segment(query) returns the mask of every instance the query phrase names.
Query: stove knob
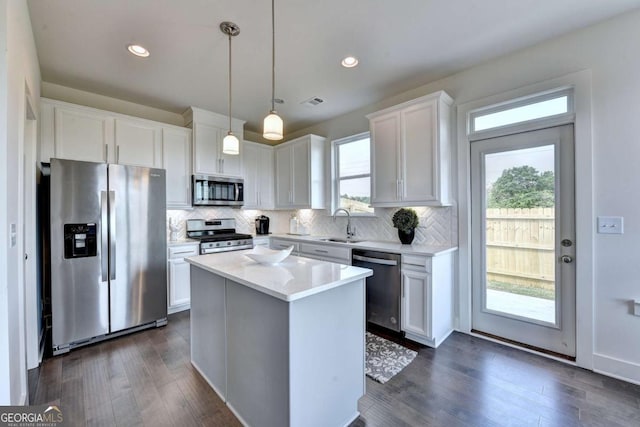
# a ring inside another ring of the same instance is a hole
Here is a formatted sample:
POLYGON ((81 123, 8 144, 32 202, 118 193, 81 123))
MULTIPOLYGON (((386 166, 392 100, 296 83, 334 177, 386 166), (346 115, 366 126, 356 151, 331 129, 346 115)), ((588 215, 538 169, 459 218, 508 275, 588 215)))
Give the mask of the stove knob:
POLYGON ((231 244, 231 242, 227 242, 227 246, 230 246, 231 244))
POLYGON ((220 243, 216 243, 216 247, 219 247, 220 245, 220 243))

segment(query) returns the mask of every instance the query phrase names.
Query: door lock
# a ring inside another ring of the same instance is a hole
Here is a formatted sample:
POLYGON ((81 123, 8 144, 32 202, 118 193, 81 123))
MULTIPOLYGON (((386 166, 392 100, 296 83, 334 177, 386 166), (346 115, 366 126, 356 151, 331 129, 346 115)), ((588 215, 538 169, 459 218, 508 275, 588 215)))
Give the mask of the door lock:
POLYGON ((561 241, 561 245, 564 247, 571 247, 573 243, 570 239, 564 239, 561 241))
POLYGON ((567 255, 562 255, 560 258, 560 259, 563 263, 567 263, 568 264, 573 262, 573 258, 571 256, 567 255))

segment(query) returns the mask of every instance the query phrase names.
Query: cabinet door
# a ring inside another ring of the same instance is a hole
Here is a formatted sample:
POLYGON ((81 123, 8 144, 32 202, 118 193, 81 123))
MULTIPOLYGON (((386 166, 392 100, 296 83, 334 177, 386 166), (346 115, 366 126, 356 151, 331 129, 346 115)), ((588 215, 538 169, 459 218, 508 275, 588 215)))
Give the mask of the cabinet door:
POLYGON ((166 170, 166 190, 167 194, 166 199, 168 208, 187 208, 191 207, 190 187, 191 175, 191 131, 187 129, 163 128, 163 166, 166 170))
POLYGON ((292 203, 293 207, 307 208, 311 205, 310 194, 310 145, 309 141, 295 143, 291 146, 293 151, 292 158, 292 203))
POLYGON ((429 316, 429 310, 431 294, 431 278, 429 272, 402 268, 402 275, 403 296, 402 319, 402 327, 403 331, 412 333, 423 337, 429 339, 431 338, 431 326, 429 316))
POLYGON ((290 145, 284 147, 275 149, 275 156, 276 178, 275 182, 276 188, 276 208, 287 208, 291 207, 292 201, 292 197, 293 153, 292 146, 290 145))
POLYGON ((436 200, 437 170, 436 154, 437 134, 437 104, 439 100, 435 99, 427 103, 422 103, 412 106, 401 111, 401 118, 402 130, 400 150, 401 156, 401 175, 400 179, 401 193, 401 199, 405 202, 427 202, 436 200))
POLYGON ((54 157, 63 159, 98 162, 106 162, 111 161, 113 146, 113 119, 105 115, 79 109, 67 109, 60 107, 55 107, 54 118, 54 157))
POLYGON ((221 173, 221 161, 218 150, 218 145, 221 140, 221 129, 210 125, 199 123, 194 123, 193 133, 194 167, 194 174, 212 175, 221 173))
POLYGON ((400 114, 395 112, 371 120, 370 125, 372 149, 371 151, 372 163, 372 189, 371 193, 372 199, 372 204, 381 203, 391 203, 399 200, 399 152, 400 130, 400 114))
POLYGON ((274 150, 270 147, 259 148, 258 167, 259 197, 259 205, 261 209, 273 209, 275 205, 274 188, 274 150))
POLYGON ((243 149, 243 168, 244 190, 244 208, 249 209, 260 209, 259 198, 260 185, 259 176, 259 164, 260 150, 255 144, 245 143, 243 149))
POLYGON ((149 167, 162 168, 162 142, 161 127, 144 122, 140 122, 133 120, 115 119, 115 136, 116 152, 115 163, 126 165, 149 167))
POLYGON ((226 131, 221 131, 221 137, 219 145, 221 166, 220 171, 221 174, 239 177, 242 176, 242 171, 243 151, 242 144, 240 144, 240 153, 237 155, 229 155, 222 153, 222 140, 227 133, 226 131))
POLYGON ((179 259, 173 259, 169 260, 169 307, 170 309, 174 307, 190 303, 190 265, 181 258, 179 259))
POLYGON ((244 207, 248 209, 273 209, 274 205, 274 151, 271 147, 249 142, 243 143, 243 164, 244 192, 245 202, 244 207))

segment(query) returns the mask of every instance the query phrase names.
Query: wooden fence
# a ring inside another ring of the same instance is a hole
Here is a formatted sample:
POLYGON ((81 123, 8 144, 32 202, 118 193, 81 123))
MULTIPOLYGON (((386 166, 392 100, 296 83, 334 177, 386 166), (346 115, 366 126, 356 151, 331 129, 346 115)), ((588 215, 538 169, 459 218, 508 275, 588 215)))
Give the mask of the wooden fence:
POLYGON ((486 256, 487 280, 546 289, 554 289, 555 271, 555 257, 554 253, 555 237, 555 208, 531 208, 529 209, 486 209, 486 256))

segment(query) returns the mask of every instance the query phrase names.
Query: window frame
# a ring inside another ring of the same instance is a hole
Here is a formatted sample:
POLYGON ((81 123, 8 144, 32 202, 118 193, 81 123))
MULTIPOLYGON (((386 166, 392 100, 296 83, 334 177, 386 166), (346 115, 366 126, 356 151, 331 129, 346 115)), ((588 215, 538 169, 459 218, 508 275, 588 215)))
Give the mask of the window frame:
POLYGON ((470 111, 467 115, 467 135, 471 141, 509 134, 517 130, 537 129, 547 124, 551 126, 567 123, 575 119, 575 112, 574 87, 562 87, 551 90, 537 93, 528 96, 522 97, 484 107, 470 111), (517 108, 567 96, 567 111, 563 113, 536 118, 480 130, 475 130, 474 126, 476 118, 517 108))
MULTIPOLYGON (((364 174, 350 175, 347 177, 341 177, 339 169, 340 165, 340 152, 339 147, 342 145, 365 139, 369 139, 370 149, 371 154, 371 136, 369 131, 365 131, 360 133, 337 139, 332 141, 331 149, 332 153, 332 199, 331 203, 333 212, 340 207, 339 196, 340 181, 343 179, 369 178, 371 183, 372 176, 371 155, 369 157, 369 174, 364 174)), ((368 213, 358 212, 350 212, 350 216, 367 217, 375 217, 375 208, 374 211, 368 213)), ((369 197, 371 197, 371 188, 369 192, 369 197)))

